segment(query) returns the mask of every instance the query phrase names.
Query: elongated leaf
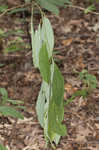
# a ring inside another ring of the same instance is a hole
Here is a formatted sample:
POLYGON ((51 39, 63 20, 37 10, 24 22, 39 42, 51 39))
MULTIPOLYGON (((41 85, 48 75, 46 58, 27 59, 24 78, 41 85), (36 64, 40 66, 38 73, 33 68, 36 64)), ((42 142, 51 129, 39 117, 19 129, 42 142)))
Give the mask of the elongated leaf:
POLYGON ((56 104, 56 105, 60 106, 63 101, 64 91, 64 80, 62 75, 61 74, 61 73, 58 68, 56 64, 54 64, 54 72, 52 86, 52 90, 53 98, 56 104))
POLYGON ((33 19, 33 7, 32 5, 31 14, 31 37, 32 49, 32 56, 34 65, 36 68, 36 60, 35 55, 34 42, 34 34, 35 36, 34 32, 33 19))
POLYGON ((41 32, 40 26, 39 24, 38 30, 35 32, 33 45, 32 48, 33 52, 32 55, 33 53, 33 58, 34 66, 38 68, 39 68, 39 53, 42 45, 41 32))
POLYGON ((48 117, 48 131, 49 137, 53 138, 50 136, 52 136, 52 132, 55 133, 60 134, 58 135, 64 136, 66 133, 66 127, 65 126, 61 124, 61 121, 63 117, 63 109, 62 112, 60 111, 60 107, 57 108, 56 104, 55 104, 53 99, 51 99, 49 104, 48 117), (61 117, 62 116, 61 120, 60 118, 59 120, 60 116, 59 118, 60 114, 59 113, 62 113, 61 117))
POLYGON ((0 103, 5 104, 7 102, 8 94, 5 88, 0 88, 0 93, 2 96, 1 100, 3 101, 0 103))
POLYGON ((23 104, 24 104, 24 102, 20 100, 13 100, 8 98, 7 101, 14 105, 23 104))
POLYGON ((39 67, 41 74, 42 77, 44 81, 46 81, 48 84, 50 80, 50 64, 48 56, 47 47, 46 49, 46 45, 44 42, 41 49, 40 48, 39 57, 39 67))
POLYGON ((25 11, 28 9, 26 8, 17 8, 15 9, 10 11, 8 14, 12 14, 25 11))
POLYGON ((57 144, 58 144, 60 137, 60 136, 64 136, 66 133, 66 127, 61 123, 63 119, 64 115, 63 97, 64 91, 64 81, 62 76, 56 64, 53 64, 51 67, 51 73, 52 89, 52 94, 51 98, 52 97, 49 102, 48 109, 48 137, 49 137, 51 141, 53 141, 57 144), (58 94, 58 98, 57 96, 58 94))
POLYGON ((37 98, 36 110, 39 122, 42 127, 44 127, 44 114, 45 110, 44 112, 45 100, 45 94, 43 90, 43 83, 42 83, 40 92, 39 93, 38 100, 37 98))
POLYGON ((24 119, 23 115, 19 112, 14 109, 14 108, 7 106, 0 106, 0 112, 5 116, 9 116, 21 119, 24 119))
POLYGON ((45 17, 44 16, 42 28, 42 33, 44 42, 46 42, 48 53, 49 58, 52 57, 52 54, 54 46, 54 36, 52 27, 50 21, 45 17))
POLYGON ((33 62, 35 67, 39 68, 39 52, 42 45, 41 32, 41 28, 39 24, 38 31, 37 29, 34 33, 33 20, 33 8, 32 6, 31 15, 31 32, 32 46, 32 54, 33 62))

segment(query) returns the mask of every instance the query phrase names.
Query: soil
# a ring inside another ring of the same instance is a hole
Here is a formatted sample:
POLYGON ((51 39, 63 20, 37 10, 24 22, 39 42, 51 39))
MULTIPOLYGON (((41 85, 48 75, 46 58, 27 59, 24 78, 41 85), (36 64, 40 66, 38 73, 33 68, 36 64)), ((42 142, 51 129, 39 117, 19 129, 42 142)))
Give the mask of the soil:
MULTIPOLYGON (((67 135, 61 138, 59 145, 55 147, 58 150, 99 150, 99 14, 90 13, 86 14, 79 8, 71 7, 61 8, 59 16, 53 15, 47 12, 47 16, 51 21, 54 32, 55 38, 54 57, 64 77, 65 82, 65 86, 64 101, 73 94, 75 90, 78 90, 82 88, 82 83, 74 72, 76 71, 80 72, 85 69, 91 74, 96 76, 97 80, 97 88, 93 91, 84 99, 80 96, 76 97, 72 103, 65 107, 65 113, 63 122, 67 128, 67 135)), ((4 64, 0 68, 0 87, 4 87, 8 92, 8 96, 10 99, 23 101, 26 108, 25 110, 20 110, 24 116, 24 120, 16 119, 9 117, 4 117, 0 116, 0 142, 8 148, 8 150, 52 150, 52 147, 50 145, 47 147, 44 139, 43 130, 40 126, 37 119, 37 115, 35 109, 37 97, 39 92, 42 79, 38 70, 34 68, 32 61, 32 55, 30 39, 29 34, 27 31, 27 23, 30 30, 30 12, 28 12, 25 18, 25 22, 22 21, 23 15, 18 13, 14 14, 6 14, 0 18, 0 28, 8 33, 9 30, 10 32, 8 36, 0 38, 0 64, 4 64), (23 45, 21 45, 20 50, 15 52, 7 52, 6 50, 12 40, 15 40, 20 37, 21 37, 23 45), (16 32, 16 30, 22 30, 24 33, 12 33, 13 31, 16 32)), ((36 29, 40 19, 40 15, 35 13, 34 18, 34 25, 36 29)), ((85 7, 89 5, 88 3, 80 2, 75 0, 75 6, 85 7)), ((99 3, 96 7, 96 12, 99 13, 99 3)), ((12 8, 12 0, 8 6, 12 8)))

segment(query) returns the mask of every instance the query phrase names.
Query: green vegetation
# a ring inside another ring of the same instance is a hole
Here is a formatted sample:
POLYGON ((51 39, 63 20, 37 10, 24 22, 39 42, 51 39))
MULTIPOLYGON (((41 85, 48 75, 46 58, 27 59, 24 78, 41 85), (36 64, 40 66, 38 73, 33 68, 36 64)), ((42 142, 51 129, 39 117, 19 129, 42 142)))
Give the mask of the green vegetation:
POLYGON ((89 74, 87 70, 82 70, 82 72, 77 72, 76 70, 76 74, 77 73, 79 78, 82 82, 83 85, 81 90, 77 90, 70 98, 65 101, 67 102, 64 102, 64 105, 66 105, 70 103, 78 96, 83 96, 81 97, 86 98, 95 88, 96 90, 97 82, 96 77, 93 75, 89 74))
POLYGON ((54 39, 53 31, 49 20, 45 17, 42 17, 42 27, 40 24, 37 31, 36 29, 35 33, 33 30, 32 21, 31 24, 32 42, 33 60, 35 67, 37 67, 40 71, 42 78, 43 79, 40 92, 38 98, 36 108, 38 119, 41 125, 44 129, 44 133, 46 141, 52 143, 53 141, 57 144, 58 144, 60 137, 66 134, 66 130, 65 126, 60 123, 62 122, 64 115, 64 107, 63 103, 64 87, 64 80, 58 68, 53 59, 53 55, 54 39))
POLYGON ((20 108, 25 108, 21 106, 19 106, 17 105, 22 104, 24 103, 18 100, 12 100, 8 98, 8 94, 5 88, 0 88, 0 93, 1 97, 0 102, 0 111, 1 115, 15 117, 15 118, 24 119, 23 115, 19 112, 14 109, 19 107, 20 108), (11 105, 12 103, 13 107, 9 106, 10 103, 11 105))
MULTIPOLYGON (((35 67, 39 69, 42 78, 42 82, 40 91, 38 97, 36 106, 36 110, 38 117, 39 122, 41 126, 44 130, 44 134, 46 142, 47 143, 51 143, 54 148, 53 142, 57 145, 59 142, 61 136, 65 136, 66 134, 66 127, 62 123, 64 116, 64 80, 62 75, 57 65, 54 61, 53 55, 54 41, 54 36, 52 27, 50 22, 48 18, 47 18, 42 10, 42 8, 46 9, 57 15, 59 14, 59 10, 58 8, 59 6, 63 6, 71 4, 72 3, 68 0, 36 0, 32 2, 29 0, 25 0, 26 3, 30 2, 32 3, 31 20, 31 29, 32 49, 33 63, 35 67), (37 30, 35 31, 34 32, 33 23, 33 13, 35 5, 38 8, 41 14, 42 18, 42 24, 40 23, 37 30)), ((0 100, 0 113, 5 116, 9 116, 22 119, 24 118, 22 114, 15 109, 17 108, 25 108, 21 106, 20 107, 21 101, 13 100, 9 99, 7 91, 3 88, 0 88, 1 99, 0 100), (10 104, 14 106, 13 107, 8 105, 10 104)), ((96 87, 96 85, 97 81, 95 76, 88 73, 87 70, 83 70, 82 72, 78 73, 79 77, 83 84, 83 88, 82 89, 75 92, 71 97, 71 98, 66 100, 65 105, 66 105, 73 101, 77 96, 83 96, 84 99, 91 91, 93 91, 96 87)), ((9 45, 5 50, 5 52, 12 52, 20 50, 20 42, 22 45, 22 40, 23 39, 19 38, 18 39, 13 41, 9 45)), ((16 13, 26 10, 26 8, 17 8, 10 11, 9 9, 9 14, 16 13)), ((91 11, 95 10, 95 8, 92 1, 90 0, 92 3, 89 7, 85 9, 84 13, 88 13, 91 11)), ((14 31, 5 33, 1 28, 0 30, 0 37, 4 37, 7 36, 13 32, 14 31)), ((0 13, 6 11, 8 7, 6 6, 0 6, 0 13)), ((4 148, 0 143, 0 150, 6 150, 6 148, 4 148)), ((0 64, 1 67, 4 64, 0 64)), ((20 32, 22 31, 17 31, 20 32)))
POLYGON ((9 150, 6 148, 1 144, 0 145, 0 150, 9 150))

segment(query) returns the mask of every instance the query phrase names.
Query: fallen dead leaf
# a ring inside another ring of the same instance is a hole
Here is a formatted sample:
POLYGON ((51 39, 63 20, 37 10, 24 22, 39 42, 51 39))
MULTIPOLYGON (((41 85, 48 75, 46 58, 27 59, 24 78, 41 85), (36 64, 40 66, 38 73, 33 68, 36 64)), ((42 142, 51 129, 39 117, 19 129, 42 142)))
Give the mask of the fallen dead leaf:
POLYGON ((68 46, 72 43, 73 39, 71 38, 69 39, 63 40, 62 43, 64 46, 68 46))
POLYGON ((85 22, 81 19, 79 20, 71 20, 69 23, 69 25, 78 25, 76 26, 81 25, 82 22, 85 22))
POLYGON ((77 129, 77 136, 75 140, 78 142, 82 142, 83 140, 83 142, 86 141, 86 136, 87 136, 92 132, 87 128, 85 128, 81 125, 79 125, 77 129))
POLYGON ((99 123, 95 123, 96 128, 99 129, 99 123))
POLYGON ((28 81, 32 81, 36 78, 39 78, 39 74, 35 73, 31 72, 33 71, 29 71, 24 74, 25 78, 24 80, 27 82, 28 81))
POLYGON ((81 70, 83 70, 85 68, 85 64, 83 62, 83 57, 81 56, 80 55, 77 59, 75 64, 76 68, 76 69, 81 70))
POLYGON ((68 94, 72 95, 76 90, 77 92, 77 88, 72 86, 70 83, 66 83, 64 87, 64 88, 68 94))

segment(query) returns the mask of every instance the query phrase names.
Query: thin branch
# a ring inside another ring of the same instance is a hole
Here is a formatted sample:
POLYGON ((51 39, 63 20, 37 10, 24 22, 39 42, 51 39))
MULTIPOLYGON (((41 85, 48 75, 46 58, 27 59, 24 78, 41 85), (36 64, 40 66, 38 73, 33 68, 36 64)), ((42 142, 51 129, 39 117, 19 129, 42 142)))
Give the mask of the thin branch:
POLYGON ((23 7, 31 5, 31 3, 27 3, 29 4, 18 5, 14 7, 10 8, 6 10, 1 14, 0 13, 0 17, 2 17, 10 11, 18 8, 23 8, 23 7))
MULTIPOLYGON (((84 11, 86 10, 87 9, 79 6, 73 5, 68 5, 68 7, 79 9, 83 11, 84 11)), ((94 15, 99 15, 99 13, 97 12, 90 11, 87 13, 96 14, 94 15)))

